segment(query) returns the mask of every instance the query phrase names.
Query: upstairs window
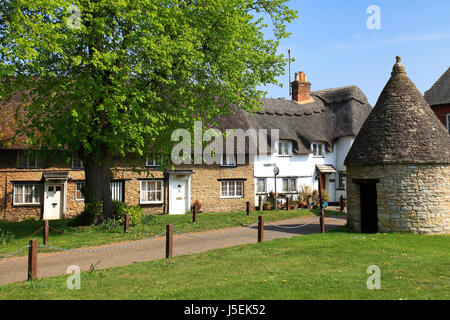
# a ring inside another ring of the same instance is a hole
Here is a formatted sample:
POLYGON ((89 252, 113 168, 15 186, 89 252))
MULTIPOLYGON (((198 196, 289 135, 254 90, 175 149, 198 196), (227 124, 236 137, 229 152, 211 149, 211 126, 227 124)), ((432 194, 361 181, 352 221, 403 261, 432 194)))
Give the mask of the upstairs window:
POLYGON ((343 172, 339 172, 338 177, 338 189, 345 189, 345 174, 343 172))
POLYGON ((72 169, 84 169, 83 161, 79 158, 78 157, 74 157, 73 159, 72 157, 72 169))
POLYGON ((228 154, 224 153, 222 156, 221 166, 228 167, 235 167, 236 165, 236 158, 234 154, 228 154))
POLYGON ((39 168, 43 167, 43 162, 42 158, 39 154, 38 152, 34 151, 28 152, 22 151, 18 151, 17 156, 17 167, 20 168, 39 168))
POLYGON ((325 151, 325 145, 321 143, 312 143, 313 158, 314 157, 324 157, 325 151))
POLYGON ((446 117, 446 125, 447 129, 449 132, 450 134, 450 114, 447 114, 446 117))
POLYGON ((278 155, 281 156, 290 156, 291 154, 292 147, 292 143, 288 141, 280 141, 278 144, 278 155))
POLYGON ((151 158, 147 157, 146 160, 146 166, 149 167, 156 167, 160 166, 160 163, 155 159, 157 158, 151 158))

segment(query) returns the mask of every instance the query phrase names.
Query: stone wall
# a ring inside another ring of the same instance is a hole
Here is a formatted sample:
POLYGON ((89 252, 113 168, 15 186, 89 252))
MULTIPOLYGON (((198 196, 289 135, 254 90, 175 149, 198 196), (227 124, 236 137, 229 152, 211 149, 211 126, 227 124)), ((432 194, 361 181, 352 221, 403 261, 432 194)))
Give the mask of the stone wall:
POLYGON ((361 231, 360 220, 360 186, 351 179, 380 179, 376 185, 378 208, 378 224, 379 232, 406 231, 417 233, 433 233, 446 234, 450 233, 450 165, 390 165, 361 167, 347 164, 348 225, 352 230, 361 231))

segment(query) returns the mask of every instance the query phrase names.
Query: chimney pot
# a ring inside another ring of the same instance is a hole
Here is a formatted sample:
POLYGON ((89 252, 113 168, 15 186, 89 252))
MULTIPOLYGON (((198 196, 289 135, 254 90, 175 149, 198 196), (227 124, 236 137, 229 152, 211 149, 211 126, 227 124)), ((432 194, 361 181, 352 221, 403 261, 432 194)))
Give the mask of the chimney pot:
POLYGON ((307 80, 306 74, 304 72, 300 71, 301 72, 295 73, 295 79, 296 80, 291 83, 292 89, 292 100, 297 102, 301 102, 310 100, 311 98, 311 88, 310 90, 311 85, 307 80))

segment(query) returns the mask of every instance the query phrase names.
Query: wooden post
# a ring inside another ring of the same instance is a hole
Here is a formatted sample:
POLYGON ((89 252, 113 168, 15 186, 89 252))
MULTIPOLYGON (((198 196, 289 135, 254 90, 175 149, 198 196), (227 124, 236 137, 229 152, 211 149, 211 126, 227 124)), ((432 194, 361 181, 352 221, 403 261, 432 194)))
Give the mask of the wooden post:
POLYGON ((197 222, 198 210, 198 206, 196 202, 194 204, 193 214, 193 218, 192 222, 195 223, 197 222))
POLYGON ((251 211, 250 207, 250 203, 248 200, 246 203, 246 212, 248 217, 250 214, 250 209, 251 211))
POLYGON ((37 258, 38 246, 38 242, 35 238, 29 241, 30 248, 29 246, 28 263, 28 281, 32 280, 37 278, 37 258))
POLYGON ((287 197, 286 202, 286 210, 289 211, 290 209, 290 197, 287 197))
POLYGON ((125 215, 124 226, 124 233, 128 233, 129 231, 129 214, 127 214, 125 215))
POLYGON ((170 224, 166 226, 166 258, 171 258, 173 253, 173 226, 170 224))
POLYGON ((43 223, 43 243, 44 245, 48 245, 49 241, 49 222, 48 220, 44 220, 43 223))
POLYGON ((259 211, 263 211, 263 198, 260 194, 258 201, 259 199, 259 211))
POLYGON ((258 241, 259 243, 263 241, 264 235, 264 223, 263 216, 258 216, 258 241))
POLYGON ((322 178, 322 174, 320 174, 319 177, 319 195, 320 213, 320 231, 321 233, 325 233, 325 221, 323 205, 322 188, 321 182, 322 178))

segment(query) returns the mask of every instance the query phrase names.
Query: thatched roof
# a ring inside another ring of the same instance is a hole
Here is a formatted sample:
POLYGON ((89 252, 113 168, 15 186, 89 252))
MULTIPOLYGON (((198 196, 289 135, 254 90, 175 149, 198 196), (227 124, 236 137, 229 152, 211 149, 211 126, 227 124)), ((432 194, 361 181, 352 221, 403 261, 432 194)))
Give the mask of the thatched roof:
POLYGON ((297 154, 311 154, 310 142, 324 142, 327 147, 327 151, 331 151, 332 145, 338 138, 346 136, 356 136, 366 118, 372 109, 368 102, 366 97, 358 87, 353 86, 316 91, 311 93, 312 101, 308 103, 300 104, 296 102, 283 99, 275 99, 271 98, 263 99, 262 110, 252 114, 250 114, 236 107, 233 115, 220 119, 221 130, 234 128, 249 129, 268 129, 270 146, 270 129, 278 129, 280 139, 293 141, 293 152, 297 154))
POLYGON ((394 66, 390 79, 383 90, 374 108, 363 125, 345 161, 345 165, 372 165, 390 163, 450 163, 450 136, 414 84, 408 77, 400 57, 397 57, 397 62, 394 66))
POLYGON ((445 73, 437 80, 429 90, 425 92, 424 97, 428 104, 431 106, 446 104, 450 104, 450 66, 445 73))

